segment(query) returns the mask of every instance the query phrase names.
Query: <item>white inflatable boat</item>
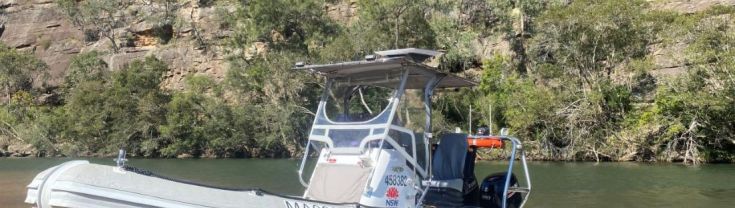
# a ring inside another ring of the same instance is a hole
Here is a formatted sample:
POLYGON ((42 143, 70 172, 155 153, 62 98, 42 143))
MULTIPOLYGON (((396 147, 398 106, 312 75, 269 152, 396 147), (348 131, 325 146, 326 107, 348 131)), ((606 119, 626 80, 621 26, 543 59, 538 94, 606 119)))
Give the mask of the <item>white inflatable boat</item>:
POLYGON ((300 180, 305 189, 302 196, 281 195, 257 189, 233 189, 208 186, 169 178, 126 165, 122 150, 116 166, 92 164, 86 161, 70 161, 48 169, 37 175, 30 184, 25 202, 39 208, 62 207, 280 207, 290 208, 341 207, 522 207, 530 192, 530 179, 520 140, 504 135, 491 137, 502 142, 510 142, 511 159, 507 171, 490 175, 479 183, 474 175, 475 154, 466 134, 443 133, 437 145, 432 145, 431 100, 434 89, 472 87, 473 82, 440 71, 424 63, 442 54, 435 51, 411 48, 377 52, 364 60, 324 65, 305 65, 299 62, 294 69, 323 75, 327 81, 311 129, 304 158, 298 171, 300 180), (403 93, 413 89, 423 95, 421 110, 410 111, 403 93), (515 177, 513 163, 517 160, 521 161, 524 177, 522 181, 515 177), (415 131, 406 127, 403 120, 422 120, 423 124, 415 131), (307 181, 304 176, 305 165, 315 163, 307 181), (422 116, 410 117, 408 113, 418 113, 422 116))

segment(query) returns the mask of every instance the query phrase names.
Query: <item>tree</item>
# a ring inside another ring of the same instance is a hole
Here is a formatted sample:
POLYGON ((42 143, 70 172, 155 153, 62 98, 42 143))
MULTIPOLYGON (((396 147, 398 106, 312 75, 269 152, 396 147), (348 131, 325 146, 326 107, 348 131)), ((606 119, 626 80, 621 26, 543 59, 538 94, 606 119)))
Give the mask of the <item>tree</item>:
POLYGON ((340 33, 340 28, 327 17, 320 2, 312 1, 275 0, 277 1, 254 1, 242 2, 236 14, 229 17, 228 23, 234 32, 227 45, 234 53, 229 57, 230 65, 225 81, 228 90, 239 95, 230 102, 242 106, 231 110, 235 113, 248 113, 253 119, 239 122, 258 124, 252 126, 252 140, 257 141, 258 148, 250 147, 252 155, 282 155, 289 152, 295 153, 302 144, 309 119, 314 97, 306 97, 301 95, 314 93, 318 88, 305 86, 318 86, 307 80, 304 74, 296 73, 290 69, 295 62, 304 60, 308 57, 318 60, 320 55, 319 51, 335 40, 334 36, 340 33), (256 44, 267 47, 267 53, 252 57, 245 56, 245 48, 249 48, 256 44), (283 151, 284 145, 288 146, 293 151, 283 151))
POLYGON ((63 88, 66 92, 72 91, 75 87, 81 83, 89 81, 102 80, 106 79, 109 75, 108 66, 100 57, 99 53, 95 51, 82 53, 73 57, 72 58, 69 66, 64 77, 63 88))
POLYGON ((631 110, 631 92, 627 84, 613 81, 613 71, 634 60, 642 59, 647 53, 647 46, 653 36, 645 27, 644 3, 639 1, 590 1, 575 1, 570 4, 551 4, 548 11, 540 12, 546 5, 533 3, 508 6, 508 12, 521 9, 520 20, 504 20, 514 24, 520 21, 520 36, 511 31, 511 41, 524 41, 527 32, 533 32, 527 46, 521 42, 523 50, 517 51, 513 59, 490 59, 484 63, 483 79, 480 88, 485 95, 480 101, 493 104, 493 121, 514 128, 518 135, 530 139, 529 145, 534 146, 545 158, 611 160, 616 148, 608 148, 609 139, 615 138, 626 115, 631 110), (525 46, 530 49, 530 58, 525 60, 525 46), (529 17, 535 18, 532 25, 525 25, 529 17), (509 71, 505 68, 515 67, 521 70, 509 71))
POLYGON ((210 78, 203 76, 188 76, 186 80, 186 89, 173 95, 172 100, 167 105, 166 122, 161 126, 162 138, 156 145, 161 149, 161 154, 166 157, 173 157, 183 154, 188 154, 198 157, 218 157, 251 156, 256 148, 262 144, 256 142, 255 134, 262 131, 254 120, 264 116, 249 109, 251 105, 234 105, 226 103, 221 97, 221 91, 210 78))
POLYGON ((85 35, 87 40, 92 41, 96 41, 97 37, 105 37, 110 41, 111 47, 115 53, 119 52, 120 47, 117 43, 117 38, 116 29, 130 24, 133 20, 132 15, 129 14, 128 8, 135 3, 135 0, 87 0, 83 1, 69 0, 61 0, 57 2, 64 13, 71 18, 73 24, 81 28, 85 35))
POLYGON ((11 101, 13 93, 19 90, 23 90, 30 91, 33 83, 37 78, 41 78, 39 81, 45 82, 44 78, 47 72, 47 65, 30 54, 19 52, 14 49, 9 48, 2 44, 0 44, 0 84, 3 89, 3 95, 6 105, 11 101))
MULTIPOLYGON (((467 2, 480 2, 484 3, 485 1, 466 1, 459 2, 451 1, 445 5, 439 5, 442 7, 455 8, 435 11, 431 18, 430 25, 435 34, 436 48, 446 51, 442 58, 440 68, 445 71, 449 71, 454 72, 463 71, 472 67, 479 62, 479 57, 475 56, 475 52, 481 50, 480 46, 476 45, 476 41, 483 37, 483 33, 489 33, 493 30, 489 28, 485 28, 483 22, 483 27, 477 29, 466 25, 465 21, 491 21, 486 18, 490 12, 486 11, 477 15, 481 17, 467 17, 472 20, 467 20, 466 15, 455 15, 457 9, 465 7, 464 5, 459 5, 458 3, 470 4, 467 2), (478 20, 473 18, 479 18, 485 20, 478 20)), ((487 5, 477 6, 483 8, 487 5)), ((492 22, 485 22, 488 24, 492 24, 492 22)))
POLYGON ((644 57, 647 52, 647 46, 652 38, 651 34, 643 26, 644 15, 643 2, 639 1, 608 1, 587 0, 583 1, 575 1, 569 6, 555 6, 540 17, 535 27, 538 31, 530 46, 537 65, 547 63, 562 67, 564 74, 582 79, 583 89, 588 89, 596 79, 609 77, 613 69, 629 60, 644 57))
MULTIPOLYGON (((173 26, 176 22, 177 18, 177 12, 182 6, 179 0, 143 0, 142 2, 145 4, 147 9, 148 9, 146 17, 147 21, 155 22, 157 24, 154 28, 154 34, 156 34, 163 43, 167 43, 173 36, 173 26)), ((194 11, 192 8, 192 15, 194 11)))
POLYGON ((329 36, 334 35, 337 31, 337 25, 326 17, 322 5, 315 1, 281 0, 274 0, 272 1, 248 1, 241 4, 235 15, 232 15, 229 20, 231 26, 235 33, 229 41, 229 45, 235 48, 250 48, 254 42, 266 43, 268 47, 274 50, 280 50, 289 51, 297 53, 310 54, 310 51, 322 46, 330 39, 329 36))
MULTIPOLYGON (((251 114, 257 125, 253 127, 255 136, 253 138, 265 147, 280 147, 286 144, 293 146, 300 146, 307 133, 309 122, 313 113, 310 109, 316 107, 318 85, 309 80, 313 77, 290 70, 291 65, 296 62, 298 55, 286 52, 271 52, 266 57, 253 60, 247 65, 240 62, 232 62, 232 67, 227 73, 225 81, 227 89, 238 94, 236 103, 243 106, 242 110, 251 114)), ((265 148, 261 151, 269 151, 273 149, 265 148)))
MULTIPOLYGON (((731 95, 735 94, 735 49, 735 38, 731 35, 735 30, 731 25, 732 21, 717 17, 717 11, 724 8, 713 8, 710 12, 715 14, 711 16, 687 17, 692 19, 694 23, 688 33, 684 36, 689 44, 685 54, 691 65, 684 75, 672 80, 668 81, 658 89, 655 100, 655 107, 653 114, 665 128, 665 133, 659 135, 661 158, 668 161, 681 160, 686 163, 697 164, 703 161, 711 161, 730 162, 735 161, 735 140, 731 139, 735 136, 735 106, 735 98, 731 95)), ((729 8, 731 14, 735 11, 729 8)))
MULTIPOLYGON (((166 92, 161 90, 159 86, 164 72, 168 69, 165 63, 152 57, 147 57, 144 61, 136 60, 125 67, 106 76, 78 82, 69 91, 64 107, 70 127, 66 132, 67 137, 72 138, 72 142, 83 147, 80 151, 87 151, 91 153, 105 153, 114 152, 119 148, 130 148, 134 154, 138 150, 144 141, 158 139, 158 126, 162 124, 165 118, 165 106, 168 101, 168 96, 166 92)), ((82 53, 80 59, 88 58, 93 60, 81 61, 75 63, 99 63, 93 57, 82 53)))
POLYGON ((400 0, 396 1, 386 0, 378 1, 359 1, 360 8, 358 22, 353 25, 350 29, 356 38, 356 51, 369 52, 394 48, 414 47, 423 48, 433 48, 435 41, 434 34, 426 18, 431 8, 429 4, 425 2, 416 0, 400 0))
POLYGON ((164 121, 166 111, 165 106, 169 101, 169 93, 161 89, 160 84, 163 79, 163 74, 168 70, 168 66, 164 62, 150 56, 142 60, 133 61, 124 69, 112 74, 108 89, 105 93, 107 99, 105 103, 110 118, 115 119, 114 132, 109 144, 110 148, 109 150, 113 151, 120 147, 128 147, 132 149, 138 149, 141 142, 147 140, 155 139, 159 136, 158 128, 164 121))

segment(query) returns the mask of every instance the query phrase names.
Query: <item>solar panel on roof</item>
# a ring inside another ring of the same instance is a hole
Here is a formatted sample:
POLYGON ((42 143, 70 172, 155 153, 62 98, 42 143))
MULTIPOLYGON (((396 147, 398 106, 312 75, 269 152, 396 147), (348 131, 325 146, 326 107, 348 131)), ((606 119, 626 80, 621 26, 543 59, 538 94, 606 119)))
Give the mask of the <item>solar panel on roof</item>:
POLYGON ((387 74, 398 73, 407 68, 411 69, 411 76, 409 76, 406 86, 407 89, 420 89, 424 88, 423 84, 427 82, 431 77, 436 76, 442 79, 435 88, 450 88, 471 87, 477 85, 472 81, 439 71, 434 67, 421 63, 428 59, 443 54, 436 51, 422 49, 408 48, 406 49, 400 49, 376 52, 380 57, 370 61, 365 60, 359 61, 354 61, 330 64, 298 66, 294 69, 301 69, 310 70, 330 78, 358 79, 366 83, 382 83, 378 85, 389 87, 394 85, 398 81, 383 80, 387 74))

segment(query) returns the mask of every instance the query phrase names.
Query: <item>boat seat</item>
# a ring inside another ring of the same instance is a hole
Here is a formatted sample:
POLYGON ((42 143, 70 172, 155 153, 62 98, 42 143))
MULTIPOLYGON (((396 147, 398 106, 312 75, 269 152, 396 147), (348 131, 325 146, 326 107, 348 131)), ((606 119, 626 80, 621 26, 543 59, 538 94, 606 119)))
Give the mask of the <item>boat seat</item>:
POLYGON ((337 203, 358 203, 363 192, 370 174, 372 173, 372 167, 363 167, 355 165, 324 163, 318 163, 315 167, 308 187, 305 193, 305 197, 309 199, 337 203))
MULTIPOLYGON (((433 180, 440 181, 444 181, 461 180, 465 177, 464 172, 467 153, 468 148, 468 144, 466 140, 467 136, 466 134, 454 133, 449 133, 443 135, 433 157, 432 165, 432 170, 433 180)), ((459 191, 462 191, 460 187, 459 191)))
POLYGON ((465 205, 465 201, 473 201, 468 199, 474 197, 477 187, 476 180, 474 176, 474 165, 475 153, 468 151, 467 135, 458 133, 450 133, 442 136, 439 143, 433 155, 432 168, 432 174, 433 176, 431 181, 422 181, 423 185, 428 186, 429 189, 423 203, 427 205, 431 205, 439 207, 457 207, 465 205))

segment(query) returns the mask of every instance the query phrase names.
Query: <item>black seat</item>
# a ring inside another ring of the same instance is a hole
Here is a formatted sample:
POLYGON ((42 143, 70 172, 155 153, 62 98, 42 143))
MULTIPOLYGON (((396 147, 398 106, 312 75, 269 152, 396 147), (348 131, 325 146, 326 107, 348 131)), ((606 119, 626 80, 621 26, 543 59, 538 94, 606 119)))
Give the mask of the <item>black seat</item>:
POLYGON ((442 136, 438 145, 433 155, 432 166, 432 181, 424 184, 430 187, 423 204, 441 207, 458 207, 467 204, 473 204, 478 200, 474 199, 479 196, 477 189, 477 183, 474 174, 474 161, 476 155, 474 151, 468 151, 467 135, 458 133, 449 133, 442 136))
POLYGON ((464 176, 464 165, 465 165, 468 147, 467 138, 467 134, 453 133, 444 134, 441 138, 438 146, 436 150, 432 161, 433 167, 432 171, 433 179, 438 180, 443 180, 462 179, 464 176))

